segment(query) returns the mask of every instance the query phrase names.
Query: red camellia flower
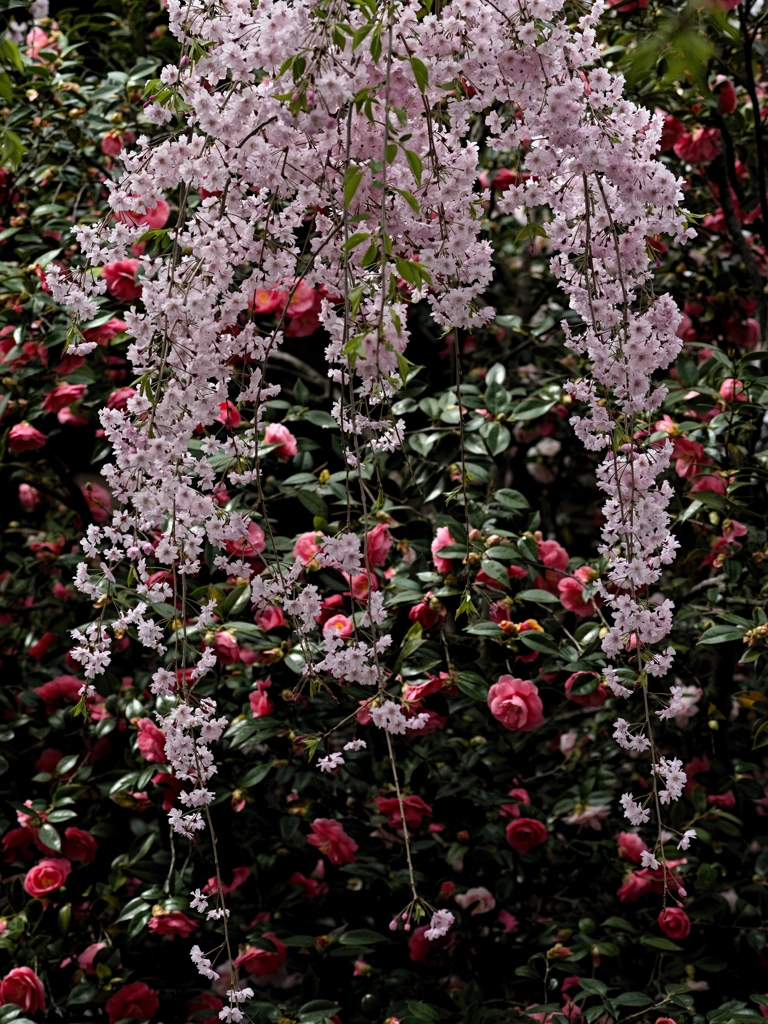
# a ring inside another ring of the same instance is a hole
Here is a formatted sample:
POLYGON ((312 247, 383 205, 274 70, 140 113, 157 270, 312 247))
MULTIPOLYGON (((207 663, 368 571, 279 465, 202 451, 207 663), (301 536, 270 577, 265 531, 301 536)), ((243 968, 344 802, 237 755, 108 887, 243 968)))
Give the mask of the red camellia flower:
POLYGON ((254 717, 262 717, 272 715, 274 708, 266 690, 271 687, 271 679, 265 680, 257 680, 254 685, 257 688, 249 694, 249 701, 254 717))
POLYGON ((618 852, 620 857, 634 864, 641 864, 642 853, 647 851, 648 848, 640 836, 634 833, 626 832, 620 832, 618 835, 618 852))
POLYGON ((311 824, 311 831, 307 838, 308 843, 316 847, 335 865, 354 862, 356 852, 358 848, 357 844, 345 831, 341 823, 333 819, 317 818, 311 824))
POLYGON ((128 326, 126 322, 118 318, 111 318, 108 322, 99 326, 83 329, 83 336, 87 342, 94 342, 99 345, 106 345, 114 336, 127 330, 128 326))
POLYGON ((56 413, 82 399, 87 391, 86 384, 73 384, 62 382, 50 391, 45 393, 41 408, 47 412, 56 413))
POLYGON ((42 448, 46 443, 48 438, 45 434, 33 427, 25 421, 11 428, 8 437, 8 446, 11 452, 15 453, 42 448))
POLYGON ((46 714, 49 714, 63 703, 76 703, 79 699, 79 692, 85 681, 69 675, 58 676, 46 683, 32 690, 45 701, 46 714))
POLYGON ((538 589, 543 589, 559 597, 558 588, 559 581, 563 578, 562 572, 567 568, 569 557, 567 551, 555 540, 539 540, 538 545, 538 554, 539 560, 546 568, 544 574, 536 577, 533 585, 538 589))
POLYGON ((489 689, 487 701, 492 714, 509 730, 530 731, 543 723, 543 706, 538 694, 538 690, 534 683, 503 674, 489 689))
POLYGON ((96 973, 94 965, 94 960, 96 956, 101 949, 107 948, 107 944, 103 942, 98 942, 88 945, 77 957, 77 963, 80 969, 86 973, 92 975, 96 973))
POLYGON ((571 692, 588 683, 589 679, 597 677, 597 673, 589 672, 577 672, 568 677, 565 683, 565 692, 568 699, 579 705, 587 707, 600 707, 607 698, 607 693, 602 682, 598 683, 597 687, 590 692, 581 694, 571 692))
POLYGON ((45 992, 42 982, 31 968, 23 966, 12 969, 0 982, 0 1005, 13 1004, 19 1007, 27 1013, 32 1013, 46 1009, 45 992))
POLYGON ((136 390, 130 387, 122 387, 112 392, 108 397, 106 404, 108 409, 114 409, 122 411, 126 409, 128 401, 137 394, 136 390))
POLYGON ((142 285, 136 283, 136 273, 140 266, 140 261, 136 259, 128 259, 103 265, 102 276, 106 283, 110 294, 120 301, 130 301, 140 297, 142 293, 142 285))
POLYGON ((393 542, 387 524, 379 524, 367 533, 365 544, 366 545, 367 559, 369 567, 383 566, 393 542))
POLYGON ((138 729, 137 746, 143 757, 150 763, 166 763, 168 759, 165 752, 165 733, 147 717, 135 720, 138 729))
POLYGON ((187 1018, 196 1020, 199 1024, 219 1024, 218 1011, 223 1008, 223 1003, 221 999, 212 992, 204 992, 197 995, 187 1003, 187 1018), (212 1010, 211 1014, 203 1016, 201 1012, 205 1010, 212 1010))
POLYGON ((116 1022, 127 1018, 150 1019, 156 1014, 159 1008, 158 992, 150 988, 143 982, 139 981, 121 987, 105 1002, 105 1007, 109 1020, 109 1024, 116 1024, 116 1022))
POLYGON ((242 967, 251 974, 258 977, 274 974, 287 957, 287 947, 279 941, 273 933, 265 932, 263 937, 271 941, 276 949, 270 950, 248 946, 233 962, 233 968, 242 967))
POLYGON ((540 820, 521 817, 509 823, 506 828, 506 838, 509 845, 519 853, 526 853, 533 848, 547 841, 547 831, 545 826, 540 820))
POLYGON ((692 164, 702 164, 709 163, 720 153, 720 131, 715 128, 700 127, 691 135, 687 134, 678 140, 673 147, 675 153, 680 159, 692 164))
POLYGON ((197 923, 182 912, 177 910, 166 911, 161 907, 154 907, 153 914, 148 923, 149 930, 156 934, 166 936, 188 938, 198 927, 197 923))
POLYGON ((68 827, 65 832, 62 844, 62 852, 64 857, 71 861, 77 861, 83 863, 90 863, 95 859, 98 848, 96 841, 90 833, 75 827, 68 827))
POLYGON ((451 571, 452 567, 451 559, 443 557, 439 553, 443 548, 455 544, 455 542, 448 527, 439 527, 436 532, 436 536, 431 545, 431 552, 436 571, 442 573, 447 573, 451 571))
POLYGON ((264 444, 277 444, 280 446, 273 450, 279 460, 285 461, 297 454, 297 444, 295 436, 283 424, 273 423, 267 426, 264 437, 264 444))
MULTIPOLYGON (((408 829, 417 829, 421 824, 423 817, 432 817, 432 808, 416 795, 409 795, 402 798, 405 822, 408 829)), ((398 799, 394 797, 388 798, 380 797, 375 800, 378 811, 388 816, 389 827, 398 828, 402 826, 402 818, 398 799)))
POLYGON ((682 939, 688 936, 691 930, 691 922, 684 910, 676 907, 668 907, 660 912, 658 916, 658 923, 660 928, 665 935, 674 940, 682 939))
POLYGON ((58 858, 44 858, 27 872, 23 884, 25 890, 31 897, 40 897, 55 891, 65 884, 67 878, 71 871, 71 864, 68 859, 58 858))
POLYGON ((575 570, 573 576, 565 576, 560 578, 557 584, 557 591, 564 608, 575 613, 579 617, 587 617, 595 614, 597 608, 601 606, 602 600, 598 595, 585 599, 584 594, 584 586, 598 578, 598 573, 586 566, 581 566, 575 570))

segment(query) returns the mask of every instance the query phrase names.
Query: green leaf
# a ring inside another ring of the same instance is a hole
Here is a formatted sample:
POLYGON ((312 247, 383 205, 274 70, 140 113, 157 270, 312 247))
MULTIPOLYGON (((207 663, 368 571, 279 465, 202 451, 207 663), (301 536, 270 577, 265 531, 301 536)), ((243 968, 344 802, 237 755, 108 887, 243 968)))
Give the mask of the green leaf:
POLYGON ((344 177, 344 208, 348 209, 359 187, 365 172, 365 167, 351 166, 346 169, 344 177))
POLYGON ((246 772, 239 781, 236 787, 238 789, 246 789, 254 786, 261 782, 267 775, 272 767, 272 762, 255 766, 246 772))
POLYGON ((698 641, 698 645, 709 645, 722 643, 737 640, 743 640, 744 636, 744 630, 737 630, 729 625, 717 625, 706 630, 698 641))
POLYGON ((545 653, 556 654, 560 653, 556 642, 550 635, 533 630, 528 630, 519 634, 517 639, 523 642, 523 644, 533 650, 545 653))
POLYGON ((418 185, 421 185, 423 167, 422 162, 418 154, 411 150, 404 148, 404 151, 410 168, 418 185))
POLYGON ((302 505, 314 516, 320 516, 328 521, 329 515, 329 511, 326 502, 315 492, 302 489, 298 491, 297 496, 302 505))
POLYGON ((61 852, 61 839, 55 828, 48 823, 44 823, 38 830, 38 836, 43 845, 52 850, 57 852, 61 852))
POLYGON ((460 672, 457 681, 460 691, 473 699, 483 703, 487 703, 488 688, 488 684, 484 683, 481 677, 471 672, 460 672))
POLYGON ((643 935, 640 939, 642 944, 655 949, 671 952, 681 952, 683 948, 670 940, 665 938, 655 936, 643 935))
POLYGON ((15 171, 20 166, 24 153, 24 147, 19 136, 12 130, 5 128, 0 135, 0 165, 9 167, 15 171))
POLYGON ((370 237, 370 232, 357 232, 350 236, 342 245, 342 251, 348 252, 360 245, 370 237))
POLYGON ((642 992, 627 992, 612 998, 612 1002, 616 1005, 623 1006, 645 1006, 650 1004, 654 1001, 642 992))
POLYGON ((420 92, 424 93, 428 85, 429 79, 429 74, 426 66, 419 58, 411 56, 410 62, 413 72, 415 81, 420 92))
POLYGON ((508 450, 511 444, 512 439, 510 431, 506 426, 500 423, 492 423, 488 431, 486 438, 486 442, 492 455, 497 456, 508 450))
POLYGON ((547 591, 539 589, 527 589, 519 592, 517 597, 523 600, 543 604, 560 604, 559 598, 547 591))
POLYGON ((412 193, 405 189, 395 188, 394 190, 403 197, 414 212, 418 214, 420 211, 419 203, 412 193))
POLYGON ((339 942, 343 945, 368 945, 388 941, 387 937, 373 931, 366 929, 356 929, 358 930, 347 931, 339 938, 339 942))

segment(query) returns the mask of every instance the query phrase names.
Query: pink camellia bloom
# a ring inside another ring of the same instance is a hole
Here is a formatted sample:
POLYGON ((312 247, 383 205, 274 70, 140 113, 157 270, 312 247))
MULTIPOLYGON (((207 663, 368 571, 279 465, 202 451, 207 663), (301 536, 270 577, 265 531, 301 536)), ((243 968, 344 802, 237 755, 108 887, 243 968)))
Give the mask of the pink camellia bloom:
POLYGON ((45 701, 46 713, 49 714, 63 703, 77 702, 79 698, 79 692, 84 684, 83 680, 67 675, 61 675, 38 687, 33 688, 33 691, 45 701))
POLYGON ((527 790, 523 788, 517 787, 510 790, 507 795, 513 799, 516 803, 503 804, 499 809, 499 813, 504 817, 520 817, 520 811, 519 804, 531 804, 531 798, 527 790))
POLYGON ((89 481, 80 488, 85 499, 94 521, 99 524, 104 524, 109 520, 112 506, 112 496, 106 488, 95 482, 89 481))
POLYGON ((426 938, 426 933, 429 928, 427 924, 413 930, 408 940, 409 952, 409 958, 415 962, 425 962, 435 943, 426 938))
POLYGON ((112 296, 121 301, 130 301, 141 297, 142 291, 142 285, 137 283, 136 274, 140 266, 140 260, 131 258, 106 264, 102 269, 102 276, 106 283, 108 290, 112 296))
POLYGON ((55 891, 64 885, 71 871, 71 864, 68 860, 58 857, 40 859, 38 864, 31 868, 27 873, 24 879, 23 886, 25 890, 30 896, 39 897, 55 891))
POLYGON ((249 303, 249 307, 257 314, 268 314, 278 311, 282 311, 288 294, 278 289, 267 290, 262 288, 255 291, 249 303))
POLYGON ((311 824, 311 831, 307 838, 308 843, 316 847, 335 865, 354 862, 358 845, 345 831, 341 823, 333 819, 315 818, 311 824))
POLYGON ((43 447, 46 443, 48 439, 46 435, 29 424, 25 421, 12 427, 8 436, 8 448, 14 453, 37 449, 43 447))
POLYGON ((247 535, 236 541, 230 540, 225 542, 225 549, 229 555, 247 560, 255 560, 260 553, 264 551, 266 544, 264 532, 256 522, 250 521, 247 535))
POLYGON ((440 556, 439 553, 443 548, 455 543, 448 527, 439 527, 436 532, 436 536, 431 545, 431 551, 434 564, 437 571, 441 573, 447 573, 451 571, 452 565, 451 560, 440 556))
POLYGON ((301 560, 305 566, 314 560, 317 553, 322 547, 326 536, 320 531, 310 531, 299 536, 293 547, 293 553, 294 557, 301 560))
MULTIPOLYGON (((226 896, 235 891, 250 877, 251 869, 245 866, 232 868, 232 879, 230 883, 223 882, 221 887, 222 895, 226 896)), ((210 895, 214 893, 218 890, 218 884, 216 876, 209 878, 202 891, 206 894, 210 895)))
POLYGON ((732 82, 726 77, 722 75, 718 75, 714 83, 713 91, 717 98, 720 109, 723 114, 731 114, 736 110, 737 102, 737 96, 735 88, 732 82))
POLYGON ((108 156, 117 156, 126 144, 135 142, 135 135, 130 131, 121 131, 117 129, 112 129, 105 134, 101 142, 101 149, 104 154, 108 156))
POLYGON ((157 1012, 159 1008, 158 992, 150 988, 144 982, 138 981, 121 987, 104 1004, 110 1024, 115 1024, 119 1021, 129 1018, 137 1018, 143 1020, 151 1019, 157 1012))
POLYGON ((376 576, 367 572, 352 576, 342 573, 348 580, 350 587, 350 593, 356 600, 367 603, 370 591, 378 591, 379 587, 379 582, 376 576))
POLYGON ((23 966, 11 969, 0 981, 0 1005, 13 1004, 19 1007, 27 1013, 34 1013, 46 1009, 45 993, 43 983, 31 968, 23 966))
POLYGON ((544 574, 537 576, 534 582, 534 588, 546 590, 559 597, 558 585, 563 576, 563 572, 567 567, 569 556, 567 552, 556 540, 539 540, 538 545, 538 559, 546 568, 544 574))
POLYGON ((574 688, 578 688, 587 683, 590 677, 598 677, 598 673, 590 672, 577 672, 568 677, 565 683, 565 693, 569 700, 584 707, 599 707, 604 703, 608 695, 602 682, 598 683, 597 687, 587 694, 576 694, 572 692, 574 688))
POLYGON ((45 393, 41 408, 48 412, 56 413, 82 399, 87 391, 87 386, 83 384, 73 384, 62 382, 57 385, 50 391, 45 393))
POLYGON ((285 461, 297 454, 297 444, 295 436, 282 424, 276 423, 268 425, 265 432, 264 439, 264 444, 276 444, 280 445, 273 451, 281 461, 285 461))
POLYGON ((254 622, 262 629, 266 631, 286 626, 285 619, 281 608, 276 604, 264 610, 254 613, 254 622))
POLYGON ((98 848, 96 841, 90 833, 76 827, 68 827, 65 831, 62 843, 62 854, 67 860, 83 863, 90 863, 95 859, 98 848))
POLYGON ((236 429, 242 424, 242 417, 234 402, 227 400, 219 404, 220 415, 216 417, 216 421, 222 424, 229 429, 236 429))
POLYGON ((99 951, 102 949, 108 948, 106 943, 102 942, 98 942, 88 945, 77 957, 77 961, 79 968, 89 975, 95 974, 94 960, 99 951))
POLYGON ((618 851, 619 857, 635 864, 640 864, 642 859, 642 853, 648 851, 647 846, 639 835, 629 832, 620 832, 618 835, 618 851))
POLYGON ((165 911, 156 907, 148 923, 149 930, 155 934, 169 936, 173 938, 177 936, 188 938, 198 927, 197 922, 191 919, 185 914, 178 910, 165 911))
POLYGON ((692 164, 703 164, 710 163, 720 153, 720 131, 715 128, 700 127, 692 134, 687 134, 679 139, 673 147, 675 153, 680 159, 692 164))
POLYGON ((128 327, 127 323, 121 319, 117 318, 111 318, 108 322, 97 327, 85 328, 82 333, 86 341, 90 342, 94 342, 99 345, 105 345, 117 334, 127 331, 128 327))
POLYGON ((232 967, 237 968, 242 966, 247 972, 256 977, 262 977, 274 974, 280 966, 286 960, 287 952, 287 947, 277 939, 273 932, 265 932, 264 937, 274 945, 275 949, 271 950, 248 946, 233 962, 232 967))
POLYGON ((108 409, 115 409, 121 411, 126 409, 129 400, 137 394, 135 389, 126 386, 115 390, 108 396, 106 405, 108 409))
MULTIPOLYGON (((131 225, 142 226, 149 230, 159 229, 165 226, 170 215, 170 207, 163 199, 157 201, 156 205, 142 213, 130 211, 121 211, 115 214, 115 219, 123 223, 131 225)), ((140 198, 136 196, 132 198, 140 198)))
POLYGON ((323 625, 323 634, 330 633, 339 637, 344 638, 352 636, 354 629, 354 624, 352 619, 342 614, 338 614, 330 617, 323 625))
POLYGON ((310 313, 315 312, 320 309, 321 297, 318 291, 301 280, 295 280, 293 286, 292 294, 285 310, 286 317, 293 318, 303 317, 310 313))
POLYGON ((37 642, 30 647, 27 653, 32 658, 37 661, 42 660, 45 656, 55 645, 58 638, 56 633, 48 631, 37 642))
POLYGON ((220 664, 233 664, 241 660, 241 653, 235 637, 231 632, 225 631, 218 631, 209 639, 206 635, 205 645, 213 647, 216 653, 217 662, 220 664))
POLYGON ((254 718, 265 717, 273 714, 274 708, 273 704, 266 690, 271 685, 271 681, 260 681, 256 683, 256 689, 249 694, 249 702, 254 718))
POLYGON ((499 923, 502 925, 504 934, 513 934, 519 930, 519 922, 517 918, 507 910, 500 910, 498 916, 499 923))
MULTIPOLYGON (((409 795, 402 798, 405 822, 408 829, 416 829, 421 825, 423 817, 432 817, 432 807, 424 802, 418 795, 409 795)), ((395 797, 380 797, 375 800, 378 811, 388 816, 388 826, 395 828, 401 828, 403 819, 400 811, 399 800, 395 797)))
POLYGON ((506 825, 506 840, 513 849, 520 853, 526 853, 533 848, 547 841, 547 831, 545 825, 540 820, 529 818, 519 818, 506 825))
POLYGON ((727 378, 720 384, 719 393, 725 402, 743 402, 748 400, 745 386, 742 381, 732 378, 727 378))
POLYGON ((377 567, 383 565, 386 561, 387 556, 393 542, 387 524, 379 524, 367 533, 365 543, 368 565, 370 567, 377 567))
POLYGON ((447 610, 440 600, 433 595, 431 591, 424 596, 424 599, 411 607, 408 613, 408 617, 410 621, 419 623, 423 629, 430 629, 447 616, 447 610))
POLYGON ((585 599, 584 594, 585 585, 597 579, 599 574, 587 566, 581 566, 574 571, 573 576, 564 576, 559 579, 557 585, 558 596, 565 609, 573 612, 579 617, 587 617, 595 614, 602 603, 602 599, 597 595, 585 599))
POLYGON ((33 511, 41 501, 41 496, 39 491, 29 484, 23 483, 19 485, 18 494, 19 504, 27 511, 33 511))
POLYGON ((702 491, 706 491, 723 496, 727 488, 727 482, 726 478, 718 474, 704 474, 697 476, 689 490, 690 495, 702 491))
POLYGON ((486 913, 494 909, 496 905, 496 901, 494 897, 487 888, 481 886, 468 889, 465 893, 455 895, 454 900, 461 908, 465 910, 472 906, 471 916, 474 916, 486 913))
POLYGON ((678 940, 687 937, 691 930, 691 922, 684 910, 676 907, 667 907, 660 912, 657 919, 660 928, 665 935, 674 940, 678 940))
POLYGON ((734 793, 731 790, 723 794, 711 794, 707 796, 707 803, 711 805, 722 809, 729 810, 735 806, 736 800, 734 793))
POLYGON ((138 730, 137 745, 139 751, 147 762, 154 763, 167 763, 168 759, 165 750, 165 733, 148 718, 144 717, 135 721, 138 730))
POLYGON ((507 675, 502 675, 497 682, 490 687, 487 700, 490 711, 509 730, 531 731, 543 723, 543 707, 536 685, 530 681, 517 678, 507 675))

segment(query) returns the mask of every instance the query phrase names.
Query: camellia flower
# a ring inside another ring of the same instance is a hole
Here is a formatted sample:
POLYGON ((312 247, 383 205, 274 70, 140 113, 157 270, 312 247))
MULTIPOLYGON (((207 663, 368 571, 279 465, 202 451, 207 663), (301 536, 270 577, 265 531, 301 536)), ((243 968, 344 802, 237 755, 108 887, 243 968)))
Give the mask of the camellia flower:
POLYGON ((387 524, 376 524, 378 525, 366 534, 365 547, 369 567, 383 566, 393 542, 387 524))
POLYGON ((24 889, 31 897, 40 897, 57 890, 64 885, 72 869, 70 861, 60 857, 44 858, 27 872, 23 882, 24 889))
POLYGON ((181 911, 177 910, 165 911, 163 906, 154 906, 148 924, 149 931, 159 935, 187 938, 197 929, 198 924, 181 911))
POLYGON ((26 966, 14 968, 0 980, 0 1005, 13 1004, 19 1007, 27 1013, 35 1013, 46 1008, 45 992, 42 982, 32 969, 26 966))
POLYGON ((496 904, 496 900, 487 888, 481 886, 468 889, 464 894, 454 894, 454 900, 461 908, 465 910, 472 906, 471 916, 487 913, 495 908, 496 904))
POLYGON ((691 930, 691 922, 684 910, 676 907, 667 907, 660 912, 658 916, 658 923, 660 928, 668 938, 675 940, 679 940, 688 936, 691 930))
POLYGON ((585 599, 584 594, 584 586, 598 578, 598 574, 587 566, 582 566, 574 570, 573 576, 562 576, 557 583, 557 591, 564 608, 575 613, 579 617, 587 617, 595 614, 597 608, 601 607, 602 599, 598 594, 585 599))
POLYGON ((89 975, 92 975, 96 973, 94 964, 94 960, 99 951, 109 947, 103 942, 97 942, 89 945, 77 956, 77 963, 79 968, 89 975))
POLYGON ((150 719, 145 717, 135 721, 138 730, 137 745, 139 751, 146 760, 151 763, 167 763, 168 759, 165 750, 165 733, 153 723, 150 719))
POLYGON ((300 535, 293 548, 293 553, 295 558, 300 559, 303 564, 306 565, 313 561, 318 552, 322 548, 325 535, 320 531, 313 531, 300 535))
MULTIPOLYGON (((416 795, 409 795, 402 798, 406 826, 410 830, 418 828, 421 824, 423 817, 432 817, 432 808, 416 795)), ((375 802, 379 812, 388 816, 388 823, 390 827, 397 828, 402 826, 402 818, 398 799, 394 797, 387 798, 383 797, 378 797, 375 802)))
POLYGON ((43 447, 48 440, 47 435, 38 430, 25 421, 12 427, 8 435, 8 447, 14 453, 37 449, 43 447))
POLYGON ((442 557, 438 553, 445 547, 455 544, 455 542, 448 527, 439 527, 436 532, 436 536, 431 545, 431 551, 436 570, 441 573, 447 573, 451 571, 452 567, 451 559, 442 557))
POLYGON ((335 865, 354 862, 356 852, 358 848, 357 844, 345 831, 341 823, 333 819, 315 818, 311 824, 311 831, 307 838, 308 843, 316 847, 335 865))
POLYGON ((565 683, 565 693, 569 700, 584 707, 600 707, 607 698, 607 692, 602 682, 598 682, 597 686, 588 693, 573 693, 573 690, 587 684, 590 678, 599 678, 597 673, 581 671, 570 675, 565 683))
POLYGON ((521 817, 509 823, 506 828, 506 840, 513 849, 520 853, 527 853, 533 848, 547 841, 547 831, 545 826, 540 820, 521 817))
POLYGON ((323 625, 323 633, 325 634, 329 632, 341 638, 347 638, 353 635, 354 629, 354 625, 353 620, 346 616, 341 614, 330 616, 323 625))
POLYGON ((62 843, 62 855, 70 861, 76 861, 82 863, 90 863, 95 859, 98 848, 96 841, 90 833, 76 827, 68 827, 65 831, 62 843))
POLYGON ((285 960, 287 955, 287 947, 271 932, 264 932, 264 938, 269 940, 275 948, 271 949, 263 949, 251 946, 246 947, 233 962, 233 968, 243 967, 249 973, 256 977, 261 977, 273 974, 285 960))
POLYGON ((543 706, 536 685, 530 681, 520 679, 504 674, 489 690, 487 701, 492 714, 509 730, 531 731, 543 723, 543 706))
POLYGON ((539 560, 546 568, 544 574, 536 577, 533 585, 538 589, 546 590, 559 597, 558 585, 563 576, 563 572, 567 567, 569 556, 567 552, 556 540, 538 540, 538 554, 539 560))
POLYGON ((264 443, 269 445, 274 444, 280 445, 273 451, 281 461, 285 461, 297 454, 297 444, 295 436, 282 424, 274 423, 267 426, 264 437, 264 443))
POLYGON ((618 835, 618 853, 620 857, 634 864, 640 864, 642 853, 648 850, 647 846, 640 836, 635 833, 627 832, 620 832, 618 835))
POLYGON ((142 285, 136 282, 136 273, 141 265, 139 259, 126 259, 104 265, 102 269, 102 276, 111 295, 120 301, 127 302, 141 297, 142 291, 142 285))
POLYGON ((128 1018, 135 1018, 146 1020, 153 1018, 159 1009, 159 1003, 158 992, 141 981, 137 981, 121 987, 108 999, 104 1005, 110 1024, 115 1024, 119 1021, 128 1018))

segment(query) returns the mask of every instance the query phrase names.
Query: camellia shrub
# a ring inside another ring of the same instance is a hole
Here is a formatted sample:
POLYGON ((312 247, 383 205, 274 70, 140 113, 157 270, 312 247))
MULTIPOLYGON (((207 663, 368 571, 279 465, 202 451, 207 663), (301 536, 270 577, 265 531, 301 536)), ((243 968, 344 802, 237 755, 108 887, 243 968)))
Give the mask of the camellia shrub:
POLYGON ((710 7, 496 0, 379 4, 366 0, 107 1, 90 13, 34 3, 4 5, 0 328, 3 527, 0 575, 2 862, 0 1024, 30 1020, 391 1024, 531 1022, 542 1024, 758 1024, 768 1013, 768 804, 766 639, 766 185, 760 8, 750 0, 710 7))

